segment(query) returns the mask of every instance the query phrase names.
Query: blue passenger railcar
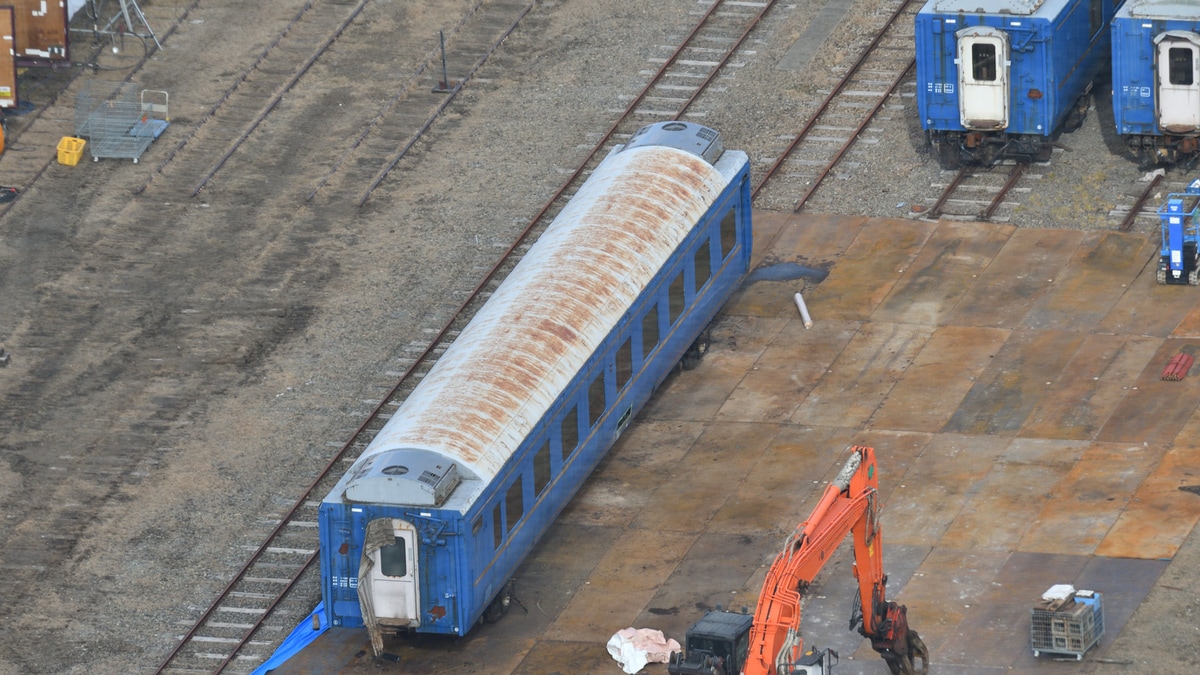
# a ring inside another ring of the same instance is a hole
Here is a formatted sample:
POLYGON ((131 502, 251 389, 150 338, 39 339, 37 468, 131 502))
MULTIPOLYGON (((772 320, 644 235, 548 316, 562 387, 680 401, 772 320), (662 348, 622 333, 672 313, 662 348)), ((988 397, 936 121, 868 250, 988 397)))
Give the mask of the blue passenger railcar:
POLYGON ((460 635, 505 604, 506 586, 519 565, 658 386, 699 339, 748 271, 751 248, 751 197, 746 153, 723 149, 718 132, 698 125, 670 121, 645 127, 605 159, 325 499, 319 509, 322 586, 325 610, 331 625, 367 627, 378 652, 383 632, 407 630, 460 635))
POLYGON ((1112 60, 1114 117, 1118 133, 1143 165, 1171 164, 1195 158, 1200 147, 1200 3, 1195 0, 1129 0, 1118 12, 1112 23, 1112 60))
POLYGON ((1086 116, 1092 83, 1109 58, 1110 33, 1108 26, 1121 0, 928 0, 915 19, 918 111, 926 137, 944 166, 951 169, 967 162, 990 164, 1005 157, 1025 161, 1048 161, 1056 133, 1077 129, 1086 116))

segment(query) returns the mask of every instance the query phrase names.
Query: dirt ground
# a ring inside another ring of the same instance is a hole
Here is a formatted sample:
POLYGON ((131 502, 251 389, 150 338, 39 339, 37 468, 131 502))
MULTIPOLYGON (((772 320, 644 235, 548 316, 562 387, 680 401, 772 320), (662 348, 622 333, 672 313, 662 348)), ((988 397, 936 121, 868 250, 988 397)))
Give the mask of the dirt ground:
MULTIPOLYGON (((138 163, 107 159, 71 167, 52 164, 0 219, 0 345, 12 358, 0 372, 0 581, 6 620, 0 630, 0 674, 151 672, 325 462, 391 384, 408 347, 426 341, 578 161, 587 145, 645 80, 645 72, 695 20, 695 3, 540 2, 450 110, 362 209, 353 185, 308 203, 303 198, 435 45, 436 32, 452 28, 473 5, 465 0, 373 0, 331 57, 318 63, 197 198, 188 193, 196 171, 182 142, 244 70, 300 10, 301 0, 261 3, 214 0, 203 3, 146 2, 141 5, 153 27, 187 17, 136 77, 144 87, 171 91, 172 126, 138 163), (154 171, 179 152, 159 178, 154 171)), ((802 3, 782 11, 698 120, 726 130, 735 145, 767 158, 795 119, 788 111, 828 73, 788 73, 772 69, 817 9, 802 3)), ((1096 672, 1190 673, 1197 670, 1199 542, 1193 533, 1117 641, 1121 662, 1095 664, 1096 672)), ((97 70, 28 71, 20 95, 45 111, 12 139, 0 160, 0 183, 52 158, 57 139, 72 133, 72 98, 86 78, 120 79, 139 55, 132 47, 116 55, 102 49, 97 70)), ((939 174, 911 141, 911 99, 880 132, 898 161, 922 168, 920 176, 868 161, 843 181, 849 188, 904 175, 916 185, 939 174)), ((889 209, 926 189, 897 185, 890 194, 872 193, 867 209, 889 209)), ((843 209, 853 200, 826 197, 843 209)), ((1070 161, 1089 166, 1083 151, 1070 161)))

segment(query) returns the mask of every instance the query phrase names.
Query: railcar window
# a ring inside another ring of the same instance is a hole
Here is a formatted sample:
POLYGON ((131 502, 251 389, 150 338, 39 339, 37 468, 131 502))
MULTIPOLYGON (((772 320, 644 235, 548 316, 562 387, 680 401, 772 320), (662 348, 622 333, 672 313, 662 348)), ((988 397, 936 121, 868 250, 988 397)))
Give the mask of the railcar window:
POLYGON ((633 369, 633 362, 631 338, 627 338, 624 342, 618 349, 616 355, 616 388, 619 392, 628 383, 631 377, 633 369))
POLYGON ((668 290, 669 314, 670 325, 674 325, 679 318, 685 305, 684 279, 682 270, 672 282, 668 290))
POLYGON ((1169 68, 1169 80, 1171 85, 1192 85, 1194 81, 1193 50, 1189 48, 1170 48, 1168 56, 1169 68))
POLYGON ((502 514, 499 503, 493 507, 493 525, 494 549, 498 549, 503 541, 503 536, 504 532, 502 514))
POLYGON ((380 570, 383 575, 391 577, 407 577, 407 559, 405 547, 405 539, 400 536, 395 536, 395 543, 379 548, 379 555, 380 570))
POLYGON ((648 306, 642 321, 642 350, 643 360, 647 359, 652 351, 657 346, 659 339, 659 315, 657 303, 648 306))
POLYGON ((579 441, 579 426, 577 410, 577 406, 572 406, 563 418, 561 424, 561 444, 562 458, 564 462, 574 452, 578 445, 579 441))
POLYGON ((712 269, 711 260, 711 240, 706 238, 703 242, 699 244, 694 255, 695 281, 695 286, 698 290, 703 287, 710 277, 712 269))
POLYGON ((549 482, 551 473, 550 452, 550 443, 547 439, 536 453, 533 460, 534 476, 534 488, 535 496, 540 495, 549 482))
POLYGON ((995 81, 997 76, 996 49, 995 45, 983 43, 972 44, 972 76, 975 81, 995 81))
POLYGON ((723 216, 720 226, 721 257, 723 260, 728 257, 733 250, 736 244, 736 209, 732 208, 723 216))
POLYGON ((522 477, 518 476, 506 493, 506 503, 505 507, 508 530, 511 532, 523 514, 523 504, 522 477))
POLYGON ((597 375, 589 387, 588 413, 589 417, 589 427, 595 427, 601 415, 605 408, 605 399, 604 380, 603 373, 597 375))

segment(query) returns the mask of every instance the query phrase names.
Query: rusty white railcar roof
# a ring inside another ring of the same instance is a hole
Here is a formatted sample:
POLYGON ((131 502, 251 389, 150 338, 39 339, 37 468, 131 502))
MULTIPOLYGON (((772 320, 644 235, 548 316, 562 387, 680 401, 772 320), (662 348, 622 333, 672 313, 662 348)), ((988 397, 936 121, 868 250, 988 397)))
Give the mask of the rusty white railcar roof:
MULTIPOLYGON (((372 455, 398 449, 429 450, 457 464, 465 480, 491 481, 553 403, 708 208, 747 162, 745 153, 727 150, 714 167, 694 154, 660 145, 631 148, 608 156, 364 451, 356 466, 372 455)), ((465 510, 482 485, 475 484, 444 505, 465 510)), ((342 501, 345 479, 330 494, 327 500, 342 501)))
POLYGON ((1192 20, 1200 22, 1200 0, 1128 0, 1118 11, 1118 16, 1127 16, 1135 18, 1192 20))
POLYGON ((1064 5, 1064 0, 929 0, 921 11, 925 13, 952 14, 962 13, 973 14, 1025 16, 1037 14, 1045 4, 1048 10, 1064 5))

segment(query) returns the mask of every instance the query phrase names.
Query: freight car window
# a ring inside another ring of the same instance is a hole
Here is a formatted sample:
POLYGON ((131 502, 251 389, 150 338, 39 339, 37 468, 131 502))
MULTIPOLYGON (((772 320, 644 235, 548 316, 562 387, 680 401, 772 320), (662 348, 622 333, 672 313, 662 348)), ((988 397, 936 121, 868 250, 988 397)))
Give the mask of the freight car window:
POLYGON ((575 450, 579 442, 579 433, 577 408, 573 405, 562 420, 561 427, 561 442, 562 458, 564 462, 575 450))
POLYGON ((659 340, 658 305, 654 304, 648 307, 642 321, 642 349, 643 361, 647 359, 649 355, 657 345, 659 340))
POLYGON ((736 244, 736 210, 731 208, 722 219, 720 227, 720 239, 721 243, 722 259, 727 258, 734 248, 736 244))
POLYGON ((1191 48, 1171 48, 1168 55, 1169 67, 1169 80, 1171 85, 1192 85, 1194 81, 1193 54, 1191 48))
POLYGON ((380 570, 383 575, 391 577, 407 577, 407 561, 404 538, 396 535, 394 544, 381 547, 379 555, 380 570))
POLYGON ((668 291, 669 311, 669 321, 672 326, 679 318, 685 305, 684 281, 682 270, 671 284, 668 291))
POLYGON ((508 530, 511 532, 523 514, 523 502, 522 479, 519 475, 514 482, 509 488, 506 495, 506 503, 505 507, 508 530))
POLYGON ((603 374, 602 373, 594 379, 589 387, 588 413, 589 417, 589 427, 595 427, 601 415, 605 408, 605 395, 603 374))
POLYGON ((498 549, 502 543, 504 530, 501 510, 499 503, 493 507, 493 538, 494 536, 493 548, 498 549))
POLYGON ((697 289, 702 288, 711 275, 711 240, 706 239, 698 247, 694 255, 695 279, 695 285, 697 289))
POLYGON ((534 482, 535 496, 541 494, 549 482, 551 473, 550 452, 550 444, 548 439, 537 452, 534 457, 533 463, 534 473, 534 482))
POLYGON ((628 383, 631 377, 633 368, 631 338, 626 340, 617 351, 616 356, 616 388, 619 392, 628 383))
POLYGON ((977 43, 972 45, 972 76, 974 80, 980 82, 996 80, 996 49, 994 45, 990 44, 977 43))

